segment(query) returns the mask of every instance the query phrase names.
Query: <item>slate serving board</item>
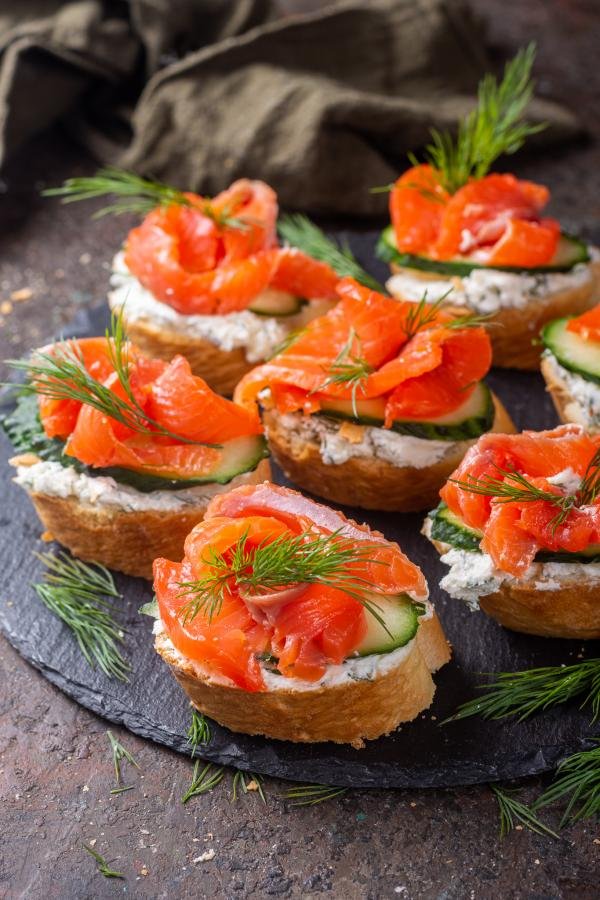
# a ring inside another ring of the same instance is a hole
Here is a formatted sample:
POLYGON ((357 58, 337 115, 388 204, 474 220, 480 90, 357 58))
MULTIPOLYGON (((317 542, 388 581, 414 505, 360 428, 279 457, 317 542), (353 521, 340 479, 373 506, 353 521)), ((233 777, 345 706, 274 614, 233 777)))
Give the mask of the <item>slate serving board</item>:
MULTIPOLYGON (((396 540, 426 574, 434 602, 454 651, 451 663, 436 676, 437 692, 433 706, 415 721, 359 750, 329 744, 299 745, 234 734, 213 723, 211 743, 201 753, 208 760, 286 779, 355 787, 444 787, 516 778, 548 770, 569 753, 589 747, 600 728, 590 726, 589 715, 573 704, 540 714, 525 722, 485 722, 476 718, 440 726, 456 707, 476 694, 476 686, 486 680, 485 673, 567 663, 600 654, 599 642, 584 643, 535 638, 506 631, 482 613, 473 613, 443 593, 437 585, 445 570, 432 546, 419 533, 423 516, 364 512, 349 509, 344 511, 396 540)), ((124 595, 122 621, 126 631, 126 653, 134 668, 131 680, 124 685, 87 666, 68 630, 41 604, 30 587, 43 570, 30 553, 41 548, 39 523, 25 493, 11 483, 7 460, 13 451, 4 436, 0 437, 0 626, 12 645, 51 682, 87 708, 147 738, 182 752, 190 752, 185 735, 190 721, 190 709, 185 696, 152 648, 152 621, 136 612, 153 595, 149 583, 119 575, 116 582, 124 595)), ((539 374, 495 371, 487 379, 508 408, 518 428, 542 429, 558 423, 539 374)), ((104 307, 81 314, 70 334, 101 334, 108 320, 104 307)), ((349 235, 353 249, 383 279, 386 271, 372 261, 373 235, 349 235)), ((279 472, 276 481, 286 483, 279 472)))

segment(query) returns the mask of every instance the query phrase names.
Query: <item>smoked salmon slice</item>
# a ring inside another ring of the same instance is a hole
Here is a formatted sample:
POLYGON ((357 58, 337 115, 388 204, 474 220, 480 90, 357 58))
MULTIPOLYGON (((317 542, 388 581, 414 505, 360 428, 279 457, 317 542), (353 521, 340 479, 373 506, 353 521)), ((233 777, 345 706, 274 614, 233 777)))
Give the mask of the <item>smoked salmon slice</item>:
POLYGON ((580 552, 592 544, 600 543, 600 496, 585 492, 585 479, 598 472, 600 437, 591 437, 578 425, 565 425, 546 432, 526 432, 516 435, 485 434, 468 452, 441 492, 442 500, 469 526, 484 532, 480 547, 489 554, 497 567, 516 576, 524 574, 540 550, 580 552), (469 484, 478 487, 477 491, 469 490, 469 484), (521 493, 515 497, 514 488, 519 488, 521 493), (478 490, 488 486, 489 492, 478 490))
POLYGON ((592 309, 577 317, 571 318, 567 325, 567 330, 578 334, 586 341, 600 342, 600 304, 592 309))
POLYGON ((233 573, 225 577, 219 603, 211 615, 200 612, 191 618, 186 609, 195 585, 207 585, 219 559, 218 572, 234 572, 232 560, 243 541, 244 574, 253 571, 254 552, 288 536, 296 539, 303 536, 309 542, 319 536, 368 548, 368 553, 357 554, 356 561, 349 561, 353 575, 382 593, 410 592, 414 597, 427 599, 427 587, 421 571, 403 554, 397 544, 387 542, 383 536, 294 491, 268 483, 236 489, 212 499, 203 522, 194 528, 186 540, 184 561, 178 563, 159 558, 154 564, 154 585, 162 621, 173 644, 187 659, 197 662, 213 679, 227 679, 246 691, 260 691, 266 688, 260 661, 266 659, 282 675, 316 682, 330 665, 339 664, 351 655, 366 634, 366 613, 362 602, 344 590, 343 578, 338 584, 300 583, 265 595, 259 591, 250 595, 233 573))
POLYGON ((475 385, 487 372, 491 364, 491 346, 485 330, 480 327, 461 327, 450 312, 425 305, 420 306, 421 324, 414 324, 416 304, 399 302, 360 285, 351 278, 344 278, 337 286, 339 303, 326 314, 311 322, 294 343, 267 363, 253 370, 243 378, 236 389, 235 400, 249 410, 256 409, 256 400, 262 389, 271 388, 273 401, 281 413, 304 410, 308 413, 318 411, 323 398, 358 399, 385 398, 386 426, 400 417, 427 419, 450 412, 465 402, 475 385), (356 366, 360 384, 334 377, 356 366))

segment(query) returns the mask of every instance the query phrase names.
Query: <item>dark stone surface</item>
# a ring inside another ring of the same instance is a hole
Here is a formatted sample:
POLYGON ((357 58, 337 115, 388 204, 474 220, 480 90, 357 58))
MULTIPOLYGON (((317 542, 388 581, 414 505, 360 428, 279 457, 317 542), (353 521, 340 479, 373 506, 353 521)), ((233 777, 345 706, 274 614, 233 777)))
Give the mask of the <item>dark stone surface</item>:
MULTIPOLYGON (((522 830, 499 842, 495 801, 486 786, 448 790, 358 791, 326 805, 295 809, 280 799, 281 784, 268 778, 266 808, 254 793, 230 804, 230 783, 184 807, 178 801, 190 782, 191 766, 187 759, 114 728, 141 765, 140 773, 126 769, 126 781, 136 788, 115 797, 105 722, 70 701, 30 667, 0 637, 0 897, 60 900, 130 896, 149 898, 342 896, 349 899, 391 897, 443 900, 514 898, 518 900, 594 900, 598 895, 599 830, 592 822, 569 830, 560 844, 522 830), (100 877, 80 844, 89 841, 127 876, 127 882, 109 882, 100 877), (216 851, 213 861, 193 863, 209 847, 216 851)), ((55 333, 80 308, 103 299, 106 283, 106 266, 128 223, 108 220, 90 225, 87 208, 66 208, 36 199, 36 188, 94 168, 56 135, 28 148, 4 175, 9 198, 0 197, 1 258, 0 301, 14 308, 1 307, 0 356, 14 356, 55 333), (22 288, 34 289, 32 299, 12 302, 11 293, 22 288)), ((546 94, 575 106, 596 140, 540 158, 518 160, 519 174, 545 181, 553 191, 553 211, 599 237, 600 159, 597 99, 600 88, 597 49, 600 10, 594 0, 535 0, 509 5, 499 0, 478 0, 473 4, 489 23, 494 42, 507 52, 533 37, 538 41, 539 87, 546 94)), ((531 779, 522 790, 525 800, 534 798, 541 780, 531 779)))

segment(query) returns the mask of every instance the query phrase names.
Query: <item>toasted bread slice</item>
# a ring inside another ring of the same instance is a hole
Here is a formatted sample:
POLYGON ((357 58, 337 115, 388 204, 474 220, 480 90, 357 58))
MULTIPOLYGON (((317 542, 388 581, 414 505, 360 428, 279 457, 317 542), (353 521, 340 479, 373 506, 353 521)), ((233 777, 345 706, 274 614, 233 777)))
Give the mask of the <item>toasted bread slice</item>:
MULTIPOLYGON (((82 501, 76 496, 63 497, 46 493, 28 491, 37 513, 46 531, 57 541, 69 549, 73 555, 83 560, 96 562, 130 575, 152 579, 152 563, 156 557, 181 558, 185 539, 194 525, 203 520, 210 497, 200 495, 197 504, 176 510, 145 508, 141 510, 129 510, 116 505, 105 505, 82 501)), ((262 460, 253 471, 238 475, 226 485, 210 485, 211 493, 228 491, 243 484, 258 484, 271 476, 269 460, 262 460)), ((33 465, 41 461, 33 453, 11 458, 10 463, 16 467, 33 465)))
MULTIPOLYGON (((543 296, 529 296, 525 305, 518 307, 504 307, 493 313, 484 324, 489 333, 492 346, 494 366, 527 370, 539 369, 542 346, 535 341, 544 325, 549 321, 569 315, 578 315, 590 309, 600 301, 600 262, 589 262, 591 278, 583 284, 543 296)), ((440 280, 440 276, 431 276, 413 269, 406 269, 391 264, 393 273, 410 273, 411 277, 422 277, 424 289, 430 279, 440 280)), ((447 278, 460 290, 461 278, 447 278)))
MULTIPOLYGON (((343 463, 331 465, 324 463, 317 440, 306 440, 283 425, 281 415, 274 409, 264 409, 263 419, 271 453, 288 478, 301 488, 335 503, 375 510, 409 512, 430 508, 438 503, 438 491, 460 462, 467 450, 475 441, 448 442, 448 452, 441 461, 425 467, 397 466, 385 460, 374 458, 352 457, 343 463)), ((515 428, 507 412, 498 398, 493 397, 496 412, 492 432, 514 433, 515 428)))
MULTIPOLYGON (((506 579, 494 593, 479 598, 479 607, 505 628, 524 633, 547 637, 578 639, 600 639, 600 578, 583 578, 572 571, 571 564, 566 564, 564 575, 558 575, 561 584, 545 590, 539 573, 517 579, 506 579)), ((452 549, 449 545, 431 538, 426 520, 422 533, 427 536, 441 555, 452 549)), ((553 568, 553 580, 558 579, 553 568)), ((586 564, 582 564, 582 570, 586 570, 586 564)), ((540 567, 544 564, 534 563, 540 567)))
POLYGON ((451 652, 435 612, 430 606, 412 641, 404 647, 378 657, 378 665, 371 680, 357 680, 347 677, 334 684, 294 683, 294 679, 277 676, 277 683, 265 691, 247 692, 234 685, 216 681, 176 651, 165 632, 157 633, 155 647, 196 708, 232 731, 296 742, 323 742, 348 743, 359 749, 366 739, 375 739, 394 730, 400 723, 410 721, 431 704, 436 689, 431 675, 450 659, 451 652))
MULTIPOLYGON (((549 393, 561 422, 579 424, 586 428, 590 433, 599 433, 600 425, 594 424, 587 412, 572 394, 568 384, 560 376, 548 357, 542 357, 540 367, 549 393)), ((600 393, 600 384, 597 389, 600 393)))

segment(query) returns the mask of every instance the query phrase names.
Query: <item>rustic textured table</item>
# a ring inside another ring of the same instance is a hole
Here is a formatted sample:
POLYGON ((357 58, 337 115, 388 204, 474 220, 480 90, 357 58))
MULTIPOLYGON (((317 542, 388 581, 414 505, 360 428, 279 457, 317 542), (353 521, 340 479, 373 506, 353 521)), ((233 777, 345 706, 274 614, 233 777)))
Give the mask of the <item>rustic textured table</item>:
MULTIPOLYGON (((500 842, 496 803, 488 787, 426 792, 355 792, 320 806, 295 808, 281 798, 282 784, 265 782, 267 805, 253 792, 232 803, 230 777, 213 792, 182 806, 180 799, 191 779, 190 761, 114 729, 139 762, 139 772, 129 767, 127 780, 135 789, 111 796, 114 778, 104 722, 68 700, 21 660, 4 639, 0 637, 0 803, 0 896, 69 900, 123 896, 184 898, 254 896, 308 897, 327 893, 348 898, 573 898, 597 898, 600 831, 592 823, 571 828, 559 843, 519 829, 500 842), (104 880, 81 845, 89 842, 127 877, 124 881, 104 880)), ((0 356, 16 356, 55 333, 82 308, 102 300, 106 287, 109 260, 118 243, 125 223, 107 220, 90 225, 88 209, 39 200, 38 188, 68 176, 91 172, 94 166, 56 132, 37 141, 10 164, 1 183, 2 264, 0 274, 0 356)), ((546 182, 553 191, 553 213, 582 227, 590 238, 600 239, 600 127, 595 106, 600 88, 597 54, 600 8, 593 0, 535 0, 509 5, 499 0, 479 0, 473 5, 488 22, 496 47, 508 52, 533 37, 538 41, 539 90, 575 108, 595 139, 539 158, 519 160, 519 174, 546 182)), ((533 796, 540 784, 537 779, 524 787, 523 796, 533 796)))

